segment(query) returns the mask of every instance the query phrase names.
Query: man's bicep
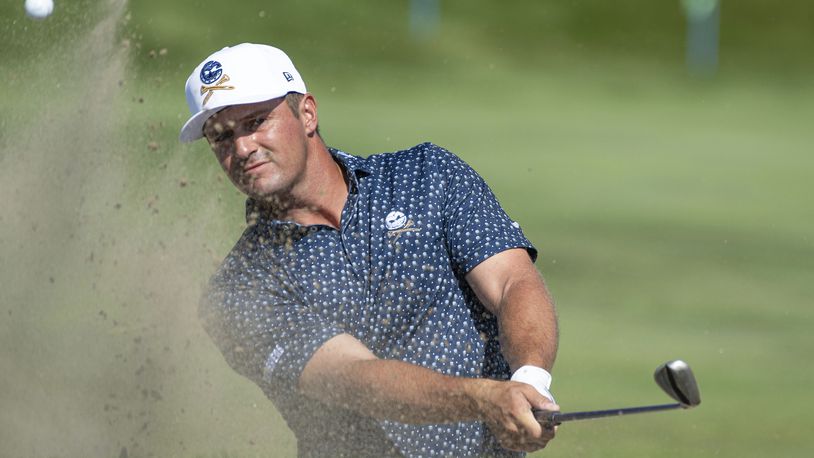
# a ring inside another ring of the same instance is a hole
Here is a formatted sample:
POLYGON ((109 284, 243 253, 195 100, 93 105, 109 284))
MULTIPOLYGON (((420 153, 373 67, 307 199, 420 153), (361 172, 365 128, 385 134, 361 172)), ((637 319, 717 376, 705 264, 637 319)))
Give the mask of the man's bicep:
POLYGON ((514 281, 536 277, 540 278, 526 248, 515 248, 500 252, 488 258, 476 266, 466 274, 465 278, 472 289, 486 308, 492 313, 497 314, 500 303, 506 291, 514 281))
POLYGON ((378 359, 361 341, 350 335, 345 333, 334 336, 317 349, 306 364, 299 378, 299 388, 302 393, 309 397, 320 400, 327 401, 331 400, 331 385, 338 381, 344 374, 348 366, 354 362, 378 359))

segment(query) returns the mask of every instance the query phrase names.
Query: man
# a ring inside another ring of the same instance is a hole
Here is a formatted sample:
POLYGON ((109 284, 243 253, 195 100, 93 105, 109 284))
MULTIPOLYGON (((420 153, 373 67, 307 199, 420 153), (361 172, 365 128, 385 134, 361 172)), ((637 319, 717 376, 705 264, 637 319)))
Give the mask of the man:
POLYGON ((182 142, 205 137, 231 182, 247 196, 247 229, 213 278, 200 310, 203 323, 233 369, 254 381, 277 407, 297 437, 300 456, 511 456, 543 448, 554 435, 554 428, 536 423, 532 410, 558 410, 548 390, 557 347, 556 319, 552 302, 533 263, 536 252, 517 225, 507 217, 482 179, 460 159, 436 145, 422 144, 404 151, 361 158, 325 146, 318 129, 317 105, 288 56, 274 47, 245 43, 213 53, 196 68, 185 85, 192 116, 180 132, 182 142))

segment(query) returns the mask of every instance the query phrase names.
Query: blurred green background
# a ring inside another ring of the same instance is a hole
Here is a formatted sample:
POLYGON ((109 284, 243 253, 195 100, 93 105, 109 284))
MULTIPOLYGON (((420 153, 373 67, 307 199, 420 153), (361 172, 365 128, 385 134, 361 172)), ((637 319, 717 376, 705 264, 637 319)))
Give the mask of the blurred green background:
POLYGON ((704 401, 697 410, 569 424, 540 456, 569 457, 810 456, 814 449, 811 433, 814 269, 812 158, 814 7, 808 0, 721 2, 719 63, 715 76, 692 77, 685 64, 686 19, 681 1, 618 0, 527 1, 441 0, 437 31, 411 32, 409 1, 186 2, 87 0, 57 3, 54 15, 41 22, 25 18, 21 1, 0 3, 0 101, 0 408, 0 457, 78 456, 294 456, 296 441, 258 388, 231 372, 197 323, 196 306, 202 286, 244 228, 242 198, 223 177, 206 144, 178 145, 176 133, 187 116, 182 84, 195 65, 219 47, 246 41, 274 44, 288 51, 320 104, 321 128, 328 144, 362 156, 431 140, 459 154, 486 178, 506 209, 542 252, 538 264, 557 300, 562 331, 553 389, 564 410, 596 409, 665 402, 650 374, 663 361, 680 357, 693 365, 704 401))

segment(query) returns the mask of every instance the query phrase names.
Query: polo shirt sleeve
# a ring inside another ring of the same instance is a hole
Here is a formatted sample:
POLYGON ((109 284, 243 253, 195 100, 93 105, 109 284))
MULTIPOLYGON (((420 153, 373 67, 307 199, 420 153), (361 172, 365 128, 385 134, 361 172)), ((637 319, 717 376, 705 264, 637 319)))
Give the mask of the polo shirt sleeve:
POLYGON ((250 255, 228 257, 219 271, 213 276, 200 304, 199 315, 203 326, 221 351, 227 362, 234 370, 250 379, 262 387, 266 386, 291 391, 297 388, 298 380, 307 362, 321 345, 344 330, 312 311, 304 302, 295 285, 282 270, 269 268, 250 255))
POLYGON ((537 251, 523 233, 519 225, 509 217, 500 205, 492 191, 478 173, 458 157, 436 146, 436 152, 444 180, 444 231, 453 265, 457 272, 465 274, 483 261, 496 254, 512 248, 526 248, 532 261, 536 261, 537 251))

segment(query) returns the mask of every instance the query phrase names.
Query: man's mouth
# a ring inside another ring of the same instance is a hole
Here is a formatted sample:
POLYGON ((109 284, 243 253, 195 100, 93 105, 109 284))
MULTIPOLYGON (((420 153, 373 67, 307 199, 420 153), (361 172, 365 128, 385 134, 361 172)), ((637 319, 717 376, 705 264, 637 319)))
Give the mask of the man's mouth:
POLYGON ((249 173, 254 170, 266 164, 268 162, 266 161, 258 161, 248 164, 246 164, 243 169, 244 174, 245 173, 249 173))

